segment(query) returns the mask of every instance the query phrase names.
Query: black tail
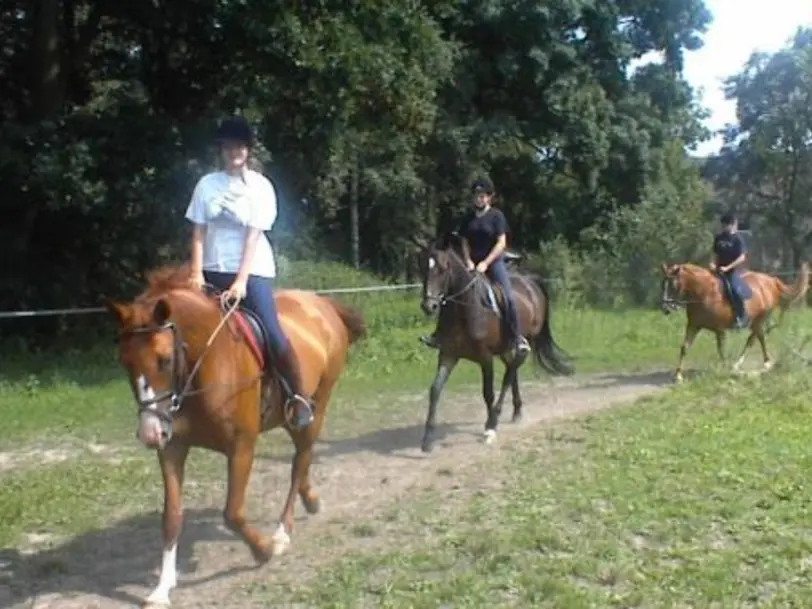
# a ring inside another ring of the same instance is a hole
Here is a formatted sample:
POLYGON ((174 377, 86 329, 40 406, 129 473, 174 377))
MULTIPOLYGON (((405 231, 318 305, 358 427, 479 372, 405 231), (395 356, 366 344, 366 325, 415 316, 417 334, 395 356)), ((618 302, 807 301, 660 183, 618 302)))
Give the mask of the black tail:
POLYGON ((544 300, 543 313, 544 318, 541 330, 532 340, 533 351, 537 364, 553 375, 570 376, 575 373, 575 369, 567 354, 559 348, 552 336, 550 324, 550 300, 548 291, 542 280, 535 278, 544 300))

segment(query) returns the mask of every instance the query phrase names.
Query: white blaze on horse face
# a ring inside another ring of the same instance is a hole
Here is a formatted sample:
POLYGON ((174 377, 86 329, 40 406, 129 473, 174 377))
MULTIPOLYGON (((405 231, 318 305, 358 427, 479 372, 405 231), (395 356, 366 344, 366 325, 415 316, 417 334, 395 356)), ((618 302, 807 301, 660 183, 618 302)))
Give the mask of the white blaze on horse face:
POLYGON ((157 405, 149 402, 155 399, 156 395, 154 391, 149 384, 149 383, 144 375, 139 375, 136 380, 136 387, 137 395, 140 405, 146 403, 150 403, 149 408, 155 409, 157 405))
POLYGON ((432 257, 431 256, 428 260, 428 268, 429 270, 433 270, 435 268, 436 264, 436 260, 432 257))
POLYGON ((156 395, 154 391, 150 386, 145 376, 142 375, 136 378, 136 389, 140 407, 146 408, 146 410, 141 410, 138 418, 137 437, 144 444, 148 446, 156 446, 160 441, 162 436, 161 427, 161 423, 158 417, 148 410, 157 410, 157 404, 154 402, 156 395), (144 404, 150 404, 145 407, 144 404))
POLYGON ((170 548, 164 549, 162 557, 162 563, 159 583, 147 599, 147 603, 169 605, 169 591, 177 585, 177 544, 173 544, 170 548))

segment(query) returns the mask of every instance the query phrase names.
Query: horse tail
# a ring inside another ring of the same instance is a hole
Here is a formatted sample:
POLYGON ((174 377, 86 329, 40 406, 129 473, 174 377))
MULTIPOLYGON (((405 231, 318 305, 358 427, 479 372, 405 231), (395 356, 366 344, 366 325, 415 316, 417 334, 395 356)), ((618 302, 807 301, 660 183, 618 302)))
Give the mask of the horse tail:
POLYGON ((536 362, 550 374, 565 376, 572 376, 575 372, 574 365, 569 361, 569 357, 556 343, 552 335, 550 323, 550 300, 549 293, 543 282, 538 277, 535 282, 539 289, 544 301, 542 314, 544 319, 540 332, 532 339, 532 347, 536 362))
POLYGON ((802 263, 795 281, 792 286, 788 286, 779 277, 772 277, 779 292, 780 304, 780 313, 778 321, 767 329, 767 334, 780 327, 784 319, 786 311, 804 297, 809 287, 809 275, 810 273, 808 263, 802 263))
POLYGON ((342 303, 330 297, 326 297, 336 311, 342 322, 346 328, 349 334, 349 345, 353 344, 366 335, 366 325, 362 313, 349 306, 342 303))
POLYGON ((781 298, 781 307, 782 311, 794 305, 804 297, 809 288, 809 279, 810 272, 808 263, 802 263, 797 277, 793 285, 789 287, 777 277, 775 279, 776 284, 780 292, 781 298))

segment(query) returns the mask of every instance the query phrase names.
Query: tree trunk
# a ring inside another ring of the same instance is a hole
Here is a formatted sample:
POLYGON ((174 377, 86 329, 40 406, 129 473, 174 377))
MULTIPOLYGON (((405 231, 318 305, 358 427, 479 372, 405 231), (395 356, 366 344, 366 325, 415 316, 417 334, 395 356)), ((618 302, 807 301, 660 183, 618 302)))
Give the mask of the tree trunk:
POLYGON ((351 257, 351 261, 354 268, 360 268, 360 230, 359 226, 360 222, 359 217, 359 176, 360 166, 358 154, 355 151, 350 174, 350 191, 349 195, 351 257))

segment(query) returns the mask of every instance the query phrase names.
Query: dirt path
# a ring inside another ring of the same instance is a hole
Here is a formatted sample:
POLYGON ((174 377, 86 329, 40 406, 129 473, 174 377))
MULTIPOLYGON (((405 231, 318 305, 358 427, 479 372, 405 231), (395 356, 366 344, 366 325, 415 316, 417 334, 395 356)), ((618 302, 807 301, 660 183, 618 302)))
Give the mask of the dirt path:
MULTIPOLYGON (((364 535, 364 529, 386 528, 387 516, 400 499, 427 490, 460 488, 472 471, 488 472, 484 468, 505 445, 536 431, 546 421, 572 417, 627 402, 661 389, 671 381, 665 373, 634 376, 602 375, 574 380, 524 382, 525 421, 519 425, 509 424, 511 406, 506 407, 496 443, 488 447, 480 441, 485 411, 478 394, 445 400, 440 405, 438 437, 434 453, 422 455, 419 445, 425 411, 425 390, 411 398, 412 423, 346 440, 327 440, 319 445, 312 473, 314 485, 322 500, 322 512, 316 516, 304 516, 304 510, 297 503, 297 523, 289 553, 256 570, 246 547, 223 529, 221 522, 225 478, 212 485, 204 500, 187 507, 185 528, 179 547, 180 586, 173 592, 173 607, 247 608, 260 605, 251 599, 251 591, 261 587, 268 597, 273 588, 312 577, 319 567, 345 553, 373 544, 386 545, 386 535, 364 535)), ((153 513, 113 524, 110 528, 85 535, 57 548, 27 558, 19 556, 0 558, 0 608, 29 609, 134 608, 156 582, 160 553, 158 515, 153 513)), ((271 532, 283 501, 289 474, 289 455, 279 458, 262 449, 254 469, 248 499, 248 517, 271 532)), ((156 471, 156 486, 161 481, 156 471)))

